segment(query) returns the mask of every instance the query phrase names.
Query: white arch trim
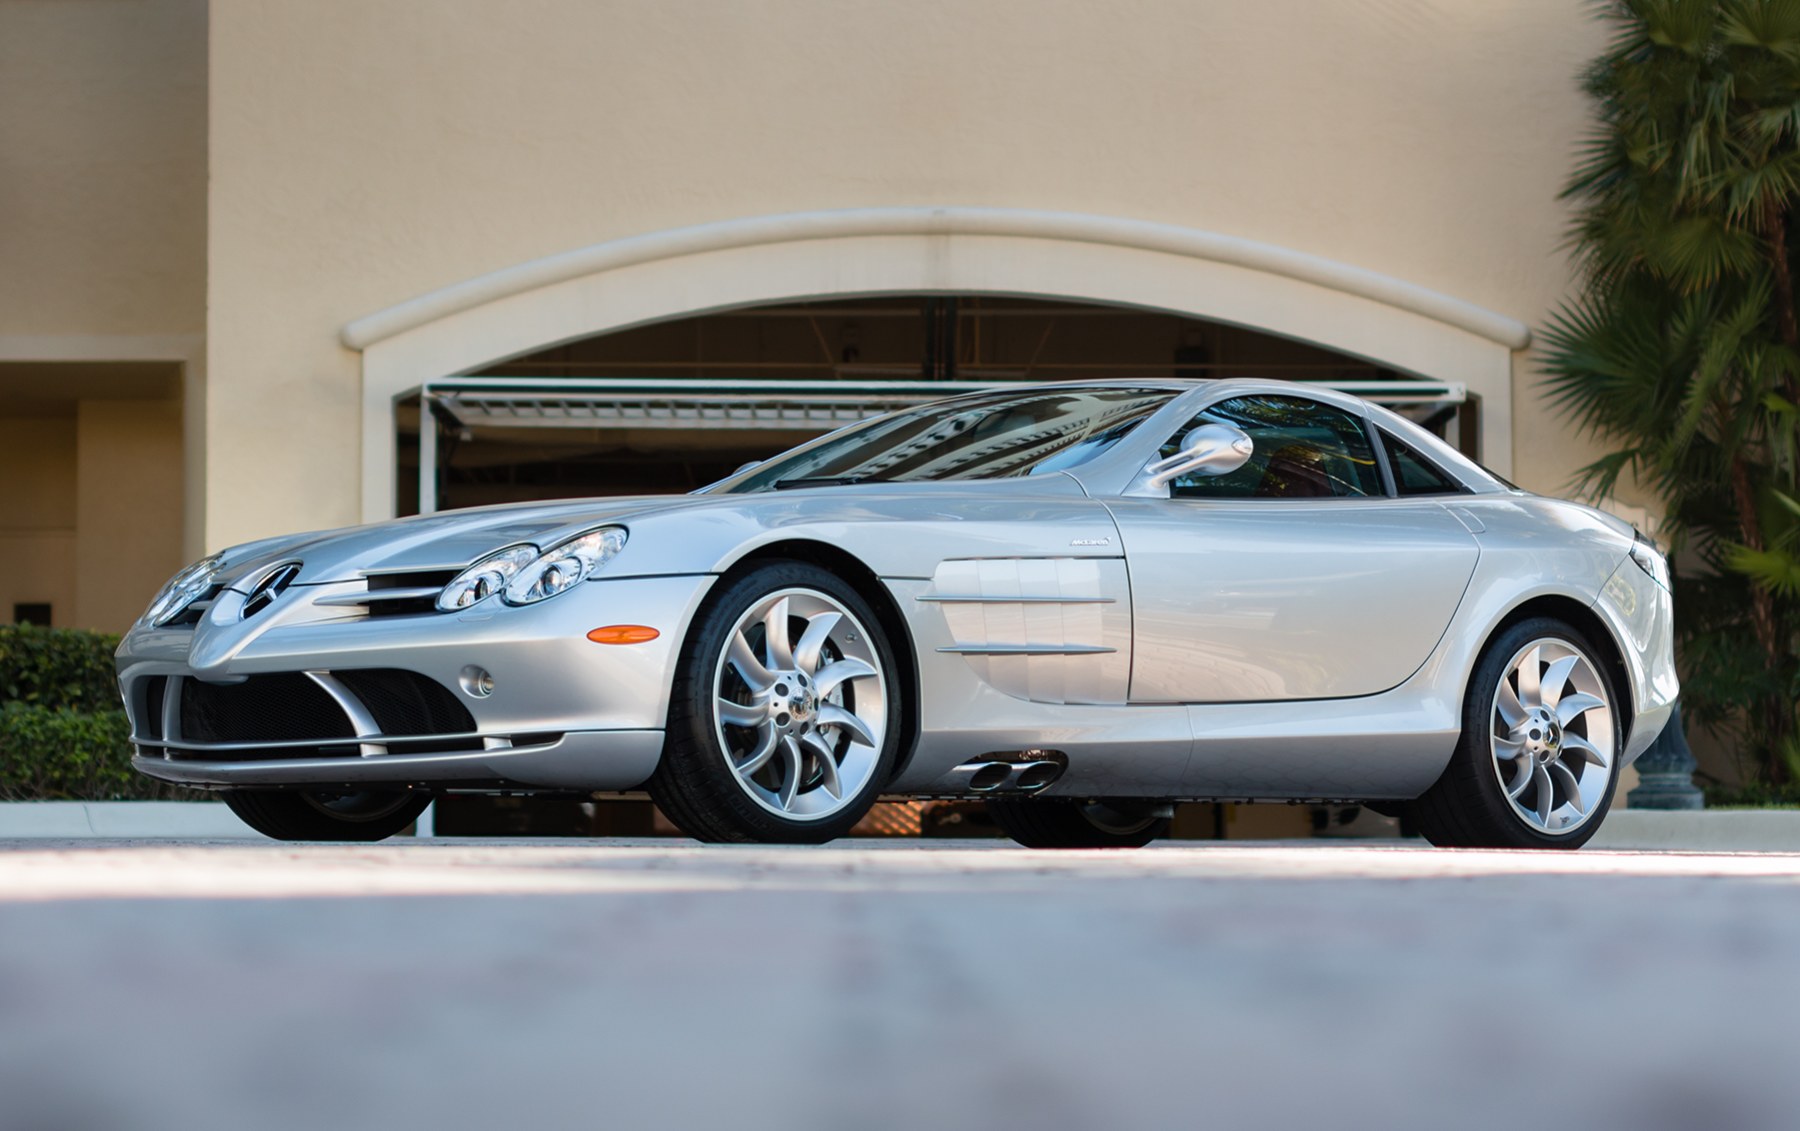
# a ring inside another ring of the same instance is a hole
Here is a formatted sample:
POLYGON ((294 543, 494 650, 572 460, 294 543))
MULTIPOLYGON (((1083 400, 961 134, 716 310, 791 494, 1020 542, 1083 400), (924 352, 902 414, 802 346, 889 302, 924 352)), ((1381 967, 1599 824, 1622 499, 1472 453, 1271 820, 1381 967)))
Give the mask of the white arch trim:
POLYGON ((395 513, 394 400, 427 381, 465 373, 563 342, 664 320, 773 302, 918 293, 988 294, 1103 303, 1183 314, 1304 340, 1422 376, 1461 382, 1481 398, 1484 461, 1505 475, 1511 466, 1514 352, 1530 340, 1523 324, 1409 284, 1290 251, 1182 229, 1054 213, 951 209, 892 209, 741 221, 639 237, 540 260, 450 287, 353 323, 344 329, 345 342, 362 343, 362 513, 367 522, 395 513), (1101 225, 1113 235, 1105 241, 1070 235, 1085 228, 1058 226, 1057 217, 1101 225), (1189 248, 1208 248, 1208 255, 1170 249, 1166 234, 1183 232, 1189 248), (981 233, 952 228, 950 217, 994 225, 981 233))
POLYGON ((504 298, 586 276, 653 261, 749 246, 876 236, 992 236, 1080 242, 1183 256, 1280 276, 1375 301, 1445 323, 1516 351, 1530 345, 1530 330, 1522 322, 1453 297, 1385 275, 1262 242, 1162 223, 1057 211, 963 207, 896 207, 819 211, 733 219, 614 240, 522 263, 442 288, 345 324, 340 335, 345 346, 360 350, 417 327, 504 298))

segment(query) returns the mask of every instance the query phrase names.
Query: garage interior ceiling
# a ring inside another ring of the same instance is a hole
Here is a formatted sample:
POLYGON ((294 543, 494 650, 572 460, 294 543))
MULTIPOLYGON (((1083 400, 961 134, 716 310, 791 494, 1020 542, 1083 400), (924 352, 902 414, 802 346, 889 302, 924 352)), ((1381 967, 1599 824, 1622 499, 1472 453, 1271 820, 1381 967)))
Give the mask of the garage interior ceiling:
POLYGON ((1351 392, 1394 407, 1472 453, 1478 437, 1479 401, 1458 381, 1424 379, 1370 360, 1247 327, 1143 308, 1000 295, 898 294, 770 304, 700 313, 558 343, 472 372, 421 381, 396 399, 397 513, 541 498, 687 491, 824 432, 938 398, 1011 384, 1096 379, 1282 378, 1351 392))
MULTIPOLYGON (((413 393, 424 398, 455 427, 591 428, 596 427, 761 429, 781 430, 834 428, 927 401, 1004 386, 1005 382, 880 381, 856 382, 790 380, 710 381, 640 379, 561 379, 491 378, 449 378, 427 383, 413 393)), ((1319 381, 1315 383, 1389 405, 1438 405, 1463 403, 1468 395, 1462 383, 1416 380, 1378 381, 1319 381)))

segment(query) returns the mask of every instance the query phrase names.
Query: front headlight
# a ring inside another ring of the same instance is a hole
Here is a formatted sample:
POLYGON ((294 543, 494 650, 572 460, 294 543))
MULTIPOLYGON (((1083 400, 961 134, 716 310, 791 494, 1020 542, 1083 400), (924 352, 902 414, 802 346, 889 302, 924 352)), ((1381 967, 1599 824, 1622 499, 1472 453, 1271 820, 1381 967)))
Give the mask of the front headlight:
POLYGON ((509 581, 522 569, 537 559, 540 553, 534 545, 522 544, 500 550, 471 565, 459 574, 447 585, 437 599, 437 609, 448 612, 465 609, 504 589, 509 581))
POLYGON ((223 554, 214 554, 188 566, 176 574, 157 594, 141 619, 159 628, 178 615, 212 586, 224 561, 223 554))
POLYGON ((1661 587, 1672 592, 1672 580, 1666 557, 1645 537, 1639 532, 1631 550, 1632 560, 1661 587))
POLYGON ((586 578, 624 548, 627 536, 624 527, 608 526, 584 533, 565 540, 551 547, 517 572, 504 590, 504 600, 511 605, 532 604, 565 591, 586 578))

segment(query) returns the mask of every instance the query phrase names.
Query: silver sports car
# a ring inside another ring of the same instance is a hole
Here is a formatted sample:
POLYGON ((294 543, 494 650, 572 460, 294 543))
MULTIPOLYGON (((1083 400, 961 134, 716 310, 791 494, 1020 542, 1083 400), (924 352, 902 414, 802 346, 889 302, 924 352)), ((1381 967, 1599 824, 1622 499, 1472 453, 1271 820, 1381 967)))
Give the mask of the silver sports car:
POLYGON ((846 833, 879 797, 983 798, 1000 828, 1030 847, 1137 846, 1162 834, 1177 801, 1360 801, 1409 815, 1434 844, 1575 848, 1596 832, 1622 770, 1658 736, 1676 702, 1668 566, 1653 544, 1607 513, 1514 489, 1401 416, 1338 392, 1273 381, 1117 381, 1005 388, 938 402, 863 422, 805 444, 691 495, 506 505, 254 542, 207 557, 174 577, 123 641, 117 661, 141 771, 167 781, 217 790, 250 826, 279 839, 380 839, 405 829, 437 793, 519 791, 569 796, 645 790, 685 832, 707 841, 821 842, 846 833))

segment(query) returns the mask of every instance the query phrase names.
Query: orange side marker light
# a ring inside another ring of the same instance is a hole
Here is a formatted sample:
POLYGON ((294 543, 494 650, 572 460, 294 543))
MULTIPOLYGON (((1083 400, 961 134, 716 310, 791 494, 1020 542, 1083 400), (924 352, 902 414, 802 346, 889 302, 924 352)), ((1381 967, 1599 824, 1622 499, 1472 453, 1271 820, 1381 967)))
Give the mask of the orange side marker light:
POLYGON ((657 639, 660 635, 660 631, 650 626, 625 624, 599 627, 588 632, 587 637, 590 641, 601 644, 622 645, 648 642, 657 639))

